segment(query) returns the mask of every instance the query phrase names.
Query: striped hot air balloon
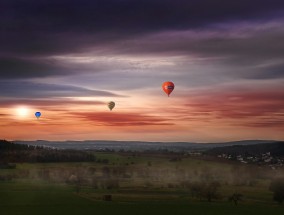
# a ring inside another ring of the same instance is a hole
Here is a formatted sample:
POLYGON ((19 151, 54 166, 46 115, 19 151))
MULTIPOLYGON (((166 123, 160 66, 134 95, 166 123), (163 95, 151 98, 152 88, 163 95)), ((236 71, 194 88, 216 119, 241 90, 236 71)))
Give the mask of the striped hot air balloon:
POLYGON ((108 109, 109 107, 110 111, 115 107, 115 102, 111 101, 108 103, 108 109))

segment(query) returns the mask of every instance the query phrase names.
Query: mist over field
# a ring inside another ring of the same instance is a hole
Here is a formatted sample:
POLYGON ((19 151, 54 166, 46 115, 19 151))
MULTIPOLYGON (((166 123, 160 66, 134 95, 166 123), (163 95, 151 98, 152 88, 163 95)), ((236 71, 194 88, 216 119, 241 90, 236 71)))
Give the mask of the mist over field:
MULTIPOLYGON (((124 204, 131 204, 134 208, 125 213, 132 213, 145 204, 154 204, 162 210, 169 207, 165 214, 169 213, 171 207, 183 207, 178 210, 183 214, 191 210, 195 213, 226 214, 230 211, 234 211, 238 214, 248 214, 252 211, 258 210, 260 214, 264 214, 273 209, 276 214, 283 212, 283 207, 279 206, 283 200, 282 195, 284 172, 284 143, 277 141, 240 141, 228 143, 209 144, 187 143, 161 143, 106 141, 72 141, 60 142, 38 141, 24 141, 19 144, 6 141, 0 141, 0 208, 5 212, 16 212, 20 209, 14 206, 20 204, 23 209, 23 214, 38 213, 37 205, 59 213, 66 205, 69 209, 64 210, 76 215, 76 207, 87 204, 81 213, 86 214, 91 210, 101 207, 100 212, 109 211, 104 207, 105 202, 109 202, 115 207, 122 209, 124 204), (45 195, 53 199, 59 199, 46 204, 45 195), (24 201, 15 199, 15 195, 24 197, 24 201), (72 206, 64 201, 73 201, 72 206), (28 209, 30 204, 34 205, 32 210, 28 209), (218 211, 221 207, 223 212, 218 211), (61 206, 57 206, 59 201, 61 206)), ((146 213, 154 214, 152 210, 146 213)))

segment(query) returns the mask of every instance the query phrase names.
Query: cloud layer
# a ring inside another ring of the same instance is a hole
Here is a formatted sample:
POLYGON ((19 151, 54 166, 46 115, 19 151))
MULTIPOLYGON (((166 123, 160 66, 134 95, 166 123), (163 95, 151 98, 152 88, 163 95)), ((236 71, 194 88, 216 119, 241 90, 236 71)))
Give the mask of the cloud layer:
MULTIPOLYGON (((263 137, 280 139, 284 138, 277 130, 283 128, 284 56, 284 4, 282 0, 261 1, 257 0, 228 2, 221 0, 186 1, 151 0, 80 0, 64 1, 46 0, 13 1, 3 0, 0 6, 0 117, 3 123, 11 126, 2 132, 10 134, 6 137, 13 138, 13 130, 19 128, 24 121, 15 122, 16 118, 11 116, 10 109, 20 105, 25 105, 33 109, 45 110, 46 126, 55 119, 56 110, 70 118, 60 119, 60 125, 71 123, 72 119, 83 128, 79 132, 86 134, 86 138, 92 138, 92 128, 99 128, 102 135, 109 136, 107 127, 111 127, 119 138, 130 135, 129 130, 120 128, 134 127, 145 128, 145 135, 149 134, 149 139, 164 140, 166 135, 162 132, 165 127, 173 131, 166 134, 173 140, 200 140, 201 135, 207 141, 222 139, 222 135, 216 137, 214 128, 228 129, 233 139, 258 138, 259 129, 267 129, 263 137), (177 85, 170 99, 166 100, 161 89, 161 83, 171 80, 177 85), (117 105, 112 115, 105 111, 106 103, 114 99, 117 105), (156 132, 156 136, 150 135, 151 132, 156 132), (251 134, 246 131, 249 126, 251 134)), ((54 125, 44 131, 47 139, 63 131, 54 125)), ((72 132, 60 137, 70 139, 77 129, 66 126, 72 132)), ((230 137, 223 135, 224 140, 230 137)))

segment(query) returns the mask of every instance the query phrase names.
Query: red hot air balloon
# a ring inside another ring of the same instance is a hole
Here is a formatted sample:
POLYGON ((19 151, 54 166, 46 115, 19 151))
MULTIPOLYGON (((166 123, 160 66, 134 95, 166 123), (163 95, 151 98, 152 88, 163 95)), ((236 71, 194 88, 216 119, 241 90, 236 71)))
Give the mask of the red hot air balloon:
POLYGON ((172 82, 164 82, 162 86, 162 88, 167 95, 169 96, 174 89, 174 83, 172 82))

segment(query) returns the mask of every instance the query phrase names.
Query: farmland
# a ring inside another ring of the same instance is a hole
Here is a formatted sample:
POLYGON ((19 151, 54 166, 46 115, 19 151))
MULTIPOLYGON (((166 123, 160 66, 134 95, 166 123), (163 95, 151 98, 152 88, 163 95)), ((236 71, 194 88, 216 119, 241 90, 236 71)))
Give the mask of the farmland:
POLYGON ((227 163, 216 161, 210 161, 194 157, 162 154, 102 152, 95 152, 96 162, 50 163, 16 163, 16 168, 8 169, 0 169, 0 214, 87 214, 97 212, 104 214, 161 214, 171 214, 175 212, 179 214, 256 214, 279 214, 284 212, 284 208, 273 201, 273 193, 268 189, 272 179, 282 177, 283 169, 273 170, 268 168, 236 163, 227 163), (243 195, 237 206, 232 202, 228 202, 228 197, 235 193, 243 195), (215 190, 213 194, 205 194, 200 191, 201 187, 215 190), (103 200, 105 195, 112 195, 108 201, 103 200))

